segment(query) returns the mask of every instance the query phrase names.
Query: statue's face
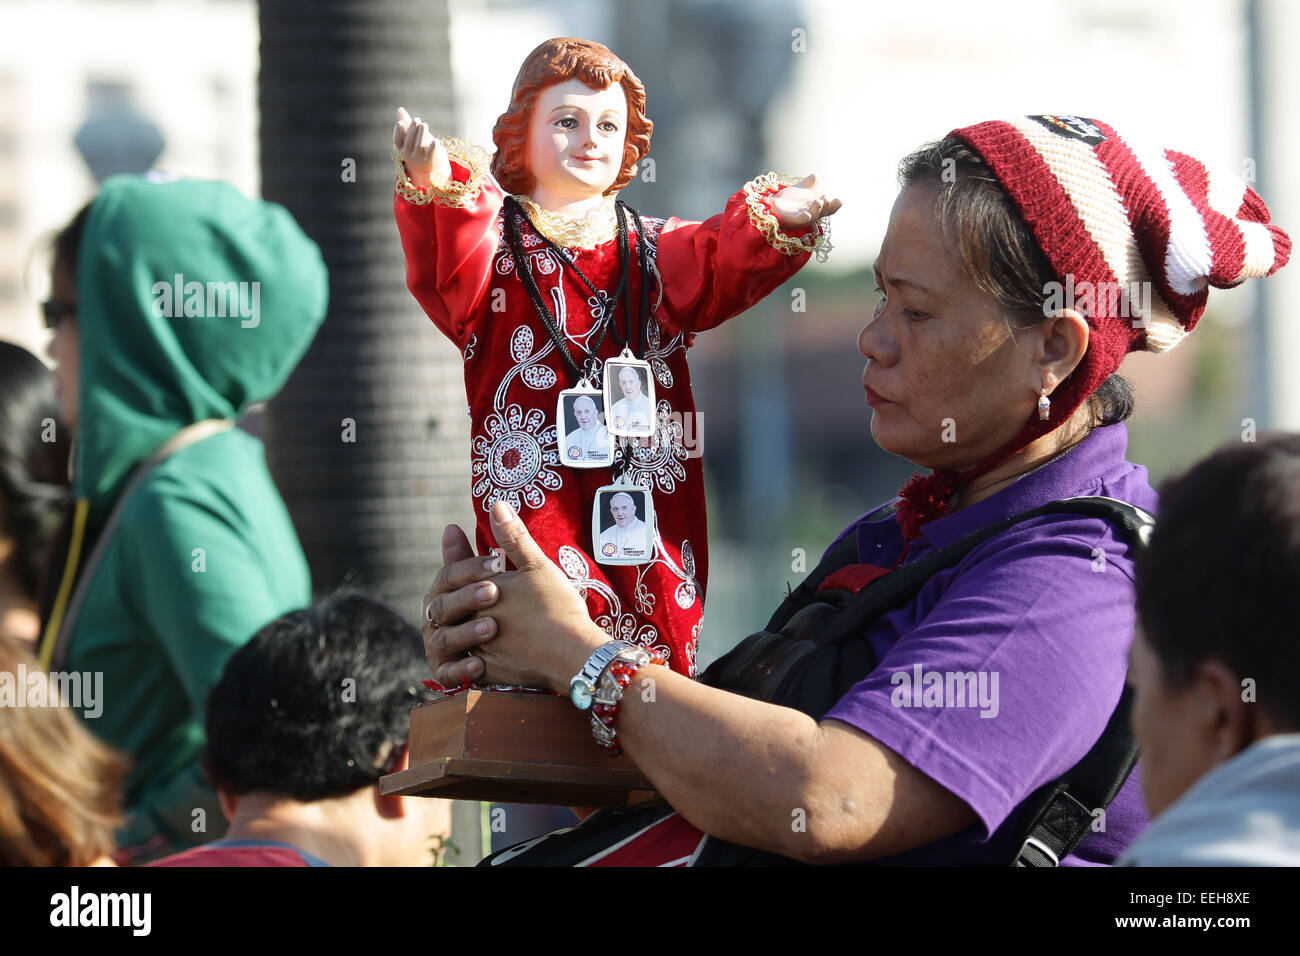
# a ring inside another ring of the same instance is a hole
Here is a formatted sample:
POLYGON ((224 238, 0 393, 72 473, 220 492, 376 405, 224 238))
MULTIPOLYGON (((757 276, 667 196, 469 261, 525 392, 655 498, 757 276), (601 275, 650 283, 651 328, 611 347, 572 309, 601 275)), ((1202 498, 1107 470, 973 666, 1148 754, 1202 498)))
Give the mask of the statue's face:
POLYGON ((544 89, 539 95, 530 118, 528 142, 528 166, 536 182, 531 197, 545 208, 552 209, 558 206, 602 195, 618 177, 622 165, 627 126, 626 95, 621 85, 616 83, 603 90, 594 90, 575 78, 544 89))

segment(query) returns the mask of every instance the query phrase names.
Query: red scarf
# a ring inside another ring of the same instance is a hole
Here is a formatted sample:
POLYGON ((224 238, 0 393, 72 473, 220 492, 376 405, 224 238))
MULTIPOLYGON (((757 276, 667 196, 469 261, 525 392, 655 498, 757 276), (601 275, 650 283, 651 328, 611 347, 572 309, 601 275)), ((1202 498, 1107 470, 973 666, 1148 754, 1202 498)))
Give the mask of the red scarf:
POLYGON ((900 489, 896 509, 896 517, 902 531, 905 549, 908 544, 919 536, 921 526, 951 513, 953 497, 960 486, 968 483, 967 473, 959 473, 944 469, 935 471, 928 475, 916 474, 900 489))

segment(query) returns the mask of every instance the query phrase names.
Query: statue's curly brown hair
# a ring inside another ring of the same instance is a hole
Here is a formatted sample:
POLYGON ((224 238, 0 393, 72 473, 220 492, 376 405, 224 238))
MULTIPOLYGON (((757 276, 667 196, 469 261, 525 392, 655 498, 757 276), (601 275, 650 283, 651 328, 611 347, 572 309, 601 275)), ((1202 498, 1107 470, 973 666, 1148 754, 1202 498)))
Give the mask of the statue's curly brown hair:
POLYGON ((622 84, 627 100, 628 124, 620 173, 605 194, 613 193, 624 187, 635 176, 635 164, 648 153, 653 125, 645 114, 646 100, 644 86, 628 66, 603 45, 579 38, 563 37, 547 40, 534 49, 524 61, 516 78, 509 107, 497 120, 492 134, 496 149, 490 171, 508 194, 529 194, 536 182, 527 165, 528 129, 532 109, 542 89, 576 78, 592 89, 602 90, 614 83, 622 84))

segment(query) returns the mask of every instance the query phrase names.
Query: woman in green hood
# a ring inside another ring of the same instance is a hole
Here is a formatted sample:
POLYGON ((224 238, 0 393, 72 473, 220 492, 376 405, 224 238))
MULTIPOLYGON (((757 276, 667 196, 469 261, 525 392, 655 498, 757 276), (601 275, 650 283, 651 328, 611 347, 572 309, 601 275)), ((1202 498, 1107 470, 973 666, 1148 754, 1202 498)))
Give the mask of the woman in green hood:
POLYGON ((232 426, 246 406, 275 396, 309 345, 326 311, 329 282, 319 251, 283 207, 245 197, 225 183, 123 176, 111 178, 56 240, 52 301, 46 312, 56 333, 51 343, 64 417, 75 430, 73 473, 76 508, 47 601, 40 663, 56 672, 80 675, 83 697, 98 697, 81 708, 93 733, 130 754, 135 762, 126 783, 128 822, 118 836, 124 858, 139 861, 216 838, 226 825, 201 764, 205 699, 229 656, 265 623, 311 601, 309 570, 287 510, 270 476, 261 440, 232 426))

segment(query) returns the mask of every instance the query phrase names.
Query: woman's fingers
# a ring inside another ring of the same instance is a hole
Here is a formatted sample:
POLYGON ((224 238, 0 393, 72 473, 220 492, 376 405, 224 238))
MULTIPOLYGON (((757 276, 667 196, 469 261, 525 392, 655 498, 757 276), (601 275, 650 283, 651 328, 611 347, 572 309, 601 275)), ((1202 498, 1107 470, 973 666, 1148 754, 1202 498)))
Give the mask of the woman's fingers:
MULTIPOLYGON (((425 606, 424 621, 435 626, 445 626, 455 624, 495 603, 500 591, 494 583, 471 578, 468 583, 450 591, 442 589, 436 580, 434 591, 425 606)), ((454 567, 472 570, 476 567, 481 578, 490 575, 485 568, 485 559, 476 558, 468 561, 445 567, 439 576, 454 567)))
POLYGON ((471 618, 474 614, 495 603, 501 594, 497 584, 484 580, 500 571, 500 558, 496 555, 476 557, 464 531, 453 523, 445 527, 441 544, 444 563, 424 601, 424 623, 421 629, 426 655, 436 680, 448 687, 459 686, 466 678, 473 682, 483 677, 485 668, 482 659, 465 656, 466 652, 492 640, 496 634, 496 622, 489 618, 471 618))
POLYGON ((493 535, 508 559, 521 571, 553 565, 531 536, 523 522, 519 519, 509 504, 503 501, 498 501, 491 507, 490 518, 493 535))
POLYGON ((464 531, 457 524, 449 524, 444 529, 441 544, 443 565, 450 565, 474 557, 474 551, 464 531))
POLYGON ((493 639, 496 633, 495 622, 488 617, 453 626, 435 627, 426 623, 421 629, 427 659, 435 679, 446 687, 457 687, 467 679, 472 681, 481 679, 485 669, 482 659, 464 654, 493 639))
POLYGON ((484 579, 500 572, 500 558, 496 555, 476 557, 463 530, 454 524, 445 526, 442 543, 444 564, 423 600, 422 612, 424 620, 422 629, 427 657, 437 677, 439 666, 464 653, 465 649, 491 639, 495 632, 495 622, 486 619, 466 620, 497 601, 500 595, 497 585, 484 579))

